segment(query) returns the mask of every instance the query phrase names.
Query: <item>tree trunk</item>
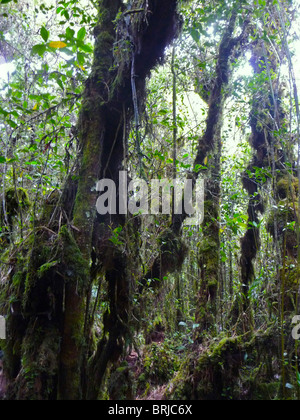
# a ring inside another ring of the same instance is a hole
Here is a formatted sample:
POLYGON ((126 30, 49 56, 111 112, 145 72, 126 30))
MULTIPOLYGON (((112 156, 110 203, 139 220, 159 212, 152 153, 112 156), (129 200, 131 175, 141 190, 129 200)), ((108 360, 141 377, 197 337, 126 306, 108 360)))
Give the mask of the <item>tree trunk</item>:
MULTIPOLYGON (((75 400, 83 398, 96 399, 108 364, 118 359, 124 349, 124 338, 128 332, 128 323, 130 295, 124 254, 109 240, 112 235, 111 229, 124 225, 124 216, 96 215, 96 184, 99 179, 110 178, 119 186, 119 172, 122 168, 124 149, 133 115, 138 115, 143 106, 146 78, 152 69, 163 57, 165 48, 176 35, 178 29, 177 0, 149 0, 135 13, 126 13, 126 7, 121 0, 102 0, 99 4, 99 21, 95 29, 95 52, 91 75, 87 80, 78 125, 80 145, 79 166, 76 182, 69 177, 61 197, 58 193, 48 197, 42 218, 36 226, 35 231, 16 254, 6 292, 8 296, 15 295, 15 302, 7 308, 8 322, 7 358, 9 366, 11 399, 54 399, 75 400), (105 277, 108 284, 109 309, 104 318, 104 331, 95 356, 90 362, 88 371, 85 365, 89 350, 85 328, 89 311, 87 304, 95 274, 95 264, 105 277), (84 389, 81 384, 89 381, 84 389)), ((137 1, 133 8, 141 4, 137 1)))

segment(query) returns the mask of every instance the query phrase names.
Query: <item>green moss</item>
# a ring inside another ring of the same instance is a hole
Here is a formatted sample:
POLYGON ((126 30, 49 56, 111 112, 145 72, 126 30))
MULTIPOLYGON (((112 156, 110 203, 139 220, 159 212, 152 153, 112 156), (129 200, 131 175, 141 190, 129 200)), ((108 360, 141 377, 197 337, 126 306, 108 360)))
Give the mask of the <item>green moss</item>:
POLYGON ((283 240, 285 233, 286 241, 286 247, 288 252, 289 252, 291 256, 294 252, 295 256, 297 252, 297 236, 295 227, 296 219, 296 215, 298 211, 298 207, 297 204, 293 205, 293 203, 289 203, 286 201, 281 201, 276 209, 272 210, 268 218, 267 223, 267 230, 275 239, 275 230, 277 227, 277 235, 279 239, 283 240))
POLYGON ((300 272, 300 266, 295 266, 295 265, 291 260, 290 263, 291 264, 287 264, 288 270, 287 268, 286 279, 286 286, 291 288, 294 289, 295 292, 297 292, 299 286, 300 272))
POLYGON ((166 391, 165 396, 166 400, 175 400, 182 401, 189 400, 193 399, 193 388, 191 372, 191 366, 192 360, 187 360, 181 367, 179 371, 174 378, 169 384, 166 391))
POLYGON ((198 253, 198 265, 200 269, 200 285, 197 300, 196 322, 200 325, 197 333, 199 338, 209 330, 211 334, 216 334, 215 322, 216 306, 216 299, 219 281, 219 226, 217 221, 218 217, 218 205, 211 200, 207 200, 205 203, 205 214, 203 226, 203 238, 197 243, 198 253))
POLYGON ((217 219, 219 215, 218 214, 218 206, 211 200, 206 200, 204 203, 204 209, 205 213, 204 224, 205 224, 208 222, 215 222, 217 219))
POLYGON ((288 203, 283 201, 279 203, 278 207, 271 212, 267 221, 267 229, 269 233, 273 236, 275 235, 275 223, 277 223, 278 234, 281 235, 286 227, 287 224, 295 221, 295 210, 293 206, 288 205, 288 203))
POLYGON ((278 396, 280 392, 280 389, 282 386, 280 382, 272 382, 270 383, 256 383, 255 386, 253 394, 254 399, 256 400, 269 401, 278 399, 278 396))
POLYGON ((213 257, 216 255, 214 254, 218 249, 218 245, 214 240, 214 239, 209 237, 205 237, 204 239, 197 244, 198 249, 201 254, 209 254, 213 257))
MULTIPOLYGON (((1 204, 0 209, 0 227, 6 226, 8 221, 9 228, 12 232, 13 227, 13 223, 14 217, 26 211, 30 208, 30 202, 29 197, 27 191, 23 188, 18 188, 12 187, 7 189, 5 193, 5 198, 6 214, 4 217, 3 207, 1 204)), ((3 237, 3 238, 4 239, 0 238, 0 246, 2 241, 5 246, 8 243, 5 239, 5 231, 3 237)), ((1 200, 2 202, 3 196, 1 200)))
POLYGON ((13 186, 6 191, 5 196, 7 211, 8 214, 12 215, 17 214, 20 208, 26 210, 30 207, 30 202, 27 191, 23 188, 19 188, 15 189, 13 186))
POLYGON ((218 279, 216 278, 209 278, 208 283, 209 290, 210 289, 217 288, 218 286, 218 279))
POLYGON ((49 194, 44 203, 42 216, 39 224, 43 224, 48 225, 49 222, 59 202, 61 195, 59 190, 55 189, 49 194))
POLYGON ((90 271, 89 263, 84 259, 80 250, 73 236, 66 226, 63 226, 60 231, 59 236, 59 241, 61 241, 61 263, 64 267, 64 273, 66 281, 75 282, 81 292, 88 286, 89 276, 89 269, 90 271))
POLYGON ((241 368, 248 345, 243 341, 243 337, 225 337, 217 342, 212 342, 208 348, 200 353, 191 354, 190 359, 185 362, 181 367, 179 372, 170 385, 167 394, 167 398, 185 400, 189 399, 208 400, 236 399, 239 394, 240 390, 237 385, 237 379, 239 376, 239 369, 241 368))
POLYGON ((22 343, 22 358, 21 362, 22 364, 23 380, 17 384, 19 387, 19 398, 29 400, 43 399, 44 400, 50 399, 55 389, 55 383, 59 367, 59 362, 60 336, 59 332, 53 327, 48 326, 46 332, 43 324, 36 319, 28 330, 26 335, 22 343))
POLYGON ((12 283, 13 287, 18 288, 22 284, 24 277, 24 273, 23 271, 19 271, 15 273, 12 278, 12 283))
POLYGON ((158 242, 160 246, 161 252, 161 264, 164 269, 169 272, 173 272, 180 269, 187 255, 188 249, 184 241, 179 237, 175 235, 171 229, 165 229, 159 237, 158 242))
POLYGON ((133 375, 128 366, 126 362, 118 368, 112 373, 109 379, 108 388, 110 399, 122 401, 127 400, 134 400, 133 383, 133 375))
POLYGON ((56 266, 57 266, 58 262, 59 261, 54 261, 52 262, 46 263, 41 266, 38 270, 37 273, 37 275, 40 279, 45 274, 51 269, 56 266))
POLYGON ((40 281, 43 286, 42 280, 46 275, 49 270, 45 270, 45 266, 49 267, 49 263, 46 261, 51 261, 53 250, 55 246, 51 247, 43 242, 41 239, 38 242, 33 234, 28 244, 29 249, 28 251, 27 260, 28 262, 24 264, 23 269, 23 275, 25 278, 24 292, 22 298, 22 305, 24 309, 31 300, 31 292, 40 281), (42 266, 44 269, 42 269, 43 273, 40 270, 42 266), (32 246, 32 249, 29 247, 32 246))
POLYGON ((279 197, 282 200, 287 198, 291 199, 295 201, 295 199, 298 193, 298 181, 294 176, 291 180, 289 177, 285 177, 283 178, 282 178, 278 181, 276 189, 279 197))

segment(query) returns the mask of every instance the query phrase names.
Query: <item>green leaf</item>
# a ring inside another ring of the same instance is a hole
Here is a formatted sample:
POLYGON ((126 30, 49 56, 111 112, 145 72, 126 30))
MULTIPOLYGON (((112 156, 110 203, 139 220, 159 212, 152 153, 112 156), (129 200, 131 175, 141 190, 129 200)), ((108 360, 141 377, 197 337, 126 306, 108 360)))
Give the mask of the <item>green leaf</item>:
POLYGON ((63 90, 64 90, 64 85, 61 79, 56 79, 56 81, 59 87, 63 90))
POLYGON ((50 34, 50 32, 44 27, 42 27, 40 31, 40 34, 41 36, 44 40, 46 42, 48 41, 50 34))
POLYGON ((43 56, 46 51, 46 47, 47 49, 46 45, 40 44, 41 45, 36 45, 32 47, 32 54, 36 54, 40 56, 40 57, 44 57, 43 56))
POLYGON ((84 42, 79 41, 77 44, 78 47, 83 51, 87 53, 91 53, 93 52, 93 48, 92 47, 88 45, 83 43, 84 42))
POLYGON ((192 28, 190 32, 191 35, 193 39, 196 43, 198 43, 200 39, 200 33, 197 29, 193 28, 192 28))
POLYGON ((84 27, 80 29, 77 34, 77 38, 79 41, 83 41, 86 35, 86 30, 84 27))
POLYGON ((30 165, 35 166, 40 164, 36 161, 32 161, 30 162, 24 162, 25 165, 30 165))
POLYGON ((9 115, 9 112, 5 111, 4 109, 0 107, 0 114, 4 115, 5 117, 9 115))
POLYGON ((1 0, 0 3, 1 4, 6 4, 12 1, 13 0, 1 0))
POLYGON ((85 63, 85 58, 84 54, 83 54, 79 52, 77 54, 77 60, 79 64, 79 65, 83 66, 85 63))
POLYGON ((2 164, 6 162, 6 158, 4 156, 0 156, 0 164, 2 164))
POLYGON ((66 30, 66 37, 68 40, 72 40, 74 38, 75 32, 74 30, 69 27, 66 30))
POLYGON ((9 119, 7 122, 10 126, 10 127, 14 128, 14 129, 18 127, 18 123, 17 125, 13 120, 9 119))

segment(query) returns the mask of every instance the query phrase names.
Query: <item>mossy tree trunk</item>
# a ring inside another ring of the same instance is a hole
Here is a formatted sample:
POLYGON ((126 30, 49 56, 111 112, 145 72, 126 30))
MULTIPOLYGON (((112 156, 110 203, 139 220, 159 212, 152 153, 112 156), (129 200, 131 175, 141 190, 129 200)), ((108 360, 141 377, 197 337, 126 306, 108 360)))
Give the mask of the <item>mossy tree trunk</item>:
MULTIPOLYGON (((145 9, 142 13, 132 14, 131 22, 126 21, 124 31, 129 34, 129 39, 132 49, 129 62, 122 63, 122 70, 121 78, 118 82, 122 88, 124 102, 120 102, 120 95, 116 97, 111 110, 111 114, 118 107, 121 119, 126 109, 126 119, 122 121, 121 128, 116 136, 117 140, 113 155, 113 161, 107 169, 107 171, 118 187, 119 183, 118 177, 124 155, 124 135, 129 121, 134 114, 136 122, 138 118, 137 112, 142 109, 145 95, 145 81, 151 70, 163 56, 165 48, 175 37, 178 31, 177 0, 167 0, 163 2, 157 0, 153 0, 144 4, 145 9), (139 102, 139 109, 137 109, 137 98, 139 102)), ((113 229, 124 225, 124 219, 116 216, 108 218, 103 217, 96 220, 94 234, 94 244, 98 254, 97 257, 98 261, 106 260, 105 268, 110 306, 104 317, 104 331, 95 355, 90 361, 88 368, 89 383, 86 392, 86 398, 91 400, 97 399, 102 381, 109 363, 118 360, 124 349, 126 339, 130 336, 128 324, 131 298, 129 280, 127 276, 125 254, 117 247, 113 248, 109 240, 111 233, 108 229, 108 224, 113 229)), ((137 132, 136 142, 139 143, 139 137, 137 132)), ((117 126, 115 119, 110 122, 117 126)), ((137 144, 137 151, 139 155, 139 144, 137 144)))
POLYGON ((138 0, 127 6, 120 0, 100 0, 99 5, 99 20, 95 30, 95 52, 91 75, 87 80, 78 124, 80 145, 80 153, 78 157, 78 171, 66 183, 63 193, 49 199, 45 204, 44 214, 35 227, 34 232, 21 248, 15 252, 16 257, 12 262, 6 293, 8 297, 14 296, 15 302, 7 307, 9 336, 7 342, 7 354, 11 399, 54 399, 75 400, 83 398, 97 399, 103 378, 109 363, 117 360, 122 353, 128 329, 128 318, 131 297, 126 267, 126 255, 110 241, 113 229, 124 226, 125 217, 116 215, 99 216, 96 212, 96 184, 99 179, 110 178, 119 186, 119 171, 123 169, 124 147, 126 143, 133 115, 142 109, 145 95, 146 77, 163 56, 165 48, 177 34, 177 0, 150 0, 141 4, 138 0), (87 365, 89 354, 88 341, 90 326, 87 317, 89 313, 88 302, 93 282, 99 272, 106 278, 108 285, 108 310, 104 317, 104 330, 95 355, 87 365), (126 14, 126 6, 138 9, 137 13, 126 14))
POLYGON ((103 174, 103 168, 107 158, 108 151, 115 143, 119 147, 121 134, 117 130, 123 118, 122 109, 117 109, 111 114, 116 93, 113 92, 112 82, 116 76, 114 71, 112 71, 114 63, 113 50, 116 37, 114 21, 121 6, 121 0, 109 1, 105 0, 100 2, 99 21, 95 31, 96 36, 94 61, 91 75, 87 82, 79 122, 81 146, 80 167, 78 179, 78 186, 73 213, 73 223, 77 230, 75 238, 86 264, 85 276, 82 280, 85 286, 82 294, 78 293, 78 285, 73 283, 67 285, 65 293, 65 305, 63 338, 62 342, 59 397, 63 399, 79 399, 81 386, 81 364, 84 341, 84 331, 86 296, 86 291, 91 287, 90 266, 93 242, 93 229, 96 216, 96 206, 97 194, 95 188, 97 182, 103 174))
MULTIPOLYGON (((274 53, 267 54, 266 50, 260 44, 252 46, 252 53, 251 64, 260 86, 259 92, 255 89, 253 92, 253 98, 250 119, 251 132, 250 142, 253 149, 253 157, 243 178, 243 184, 249 195, 248 212, 248 229, 241 241, 241 257, 240 261, 241 269, 241 276, 243 303, 241 310, 243 314, 246 314, 246 319, 242 322, 247 330, 252 318, 249 297, 249 288, 255 278, 255 272, 254 263, 261 246, 260 231, 260 224, 261 220, 260 215, 264 213, 265 209, 264 201, 261 195, 261 187, 267 182, 268 178, 265 168, 269 167, 275 178, 275 151, 278 145, 275 136, 273 135, 272 128, 277 129, 273 124, 277 119, 277 104, 274 96, 270 93, 273 89, 273 81, 271 80, 270 71, 276 73, 278 65, 278 61, 274 53), (260 76, 265 74, 269 74, 269 80, 260 76), (269 110, 269 115, 265 112, 269 110)), ((280 162, 276 157, 278 167, 281 171, 280 162)))
POLYGON ((220 161, 220 155, 218 152, 210 163, 213 167, 213 175, 206 185, 206 194, 204 206, 205 214, 202 229, 203 238, 198 244, 198 263, 200 271, 200 283, 197 295, 196 322, 199 326, 198 331, 202 333, 209 331, 213 333, 216 320, 217 310, 217 295, 220 284, 220 238, 219 234, 220 198, 220 179, 218 178, 220 161))

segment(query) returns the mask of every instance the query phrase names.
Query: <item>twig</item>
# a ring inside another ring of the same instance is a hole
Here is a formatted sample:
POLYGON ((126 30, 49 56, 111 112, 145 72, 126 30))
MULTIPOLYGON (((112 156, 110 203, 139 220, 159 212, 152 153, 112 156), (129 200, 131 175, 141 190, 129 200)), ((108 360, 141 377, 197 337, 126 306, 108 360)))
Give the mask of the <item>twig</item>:
POLYGON ((132 9, 134 10, 129 10, 124 13, 124 17, 125 16, 132 14, 139 13, 146 11, 143 9, 132 9))

